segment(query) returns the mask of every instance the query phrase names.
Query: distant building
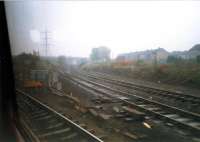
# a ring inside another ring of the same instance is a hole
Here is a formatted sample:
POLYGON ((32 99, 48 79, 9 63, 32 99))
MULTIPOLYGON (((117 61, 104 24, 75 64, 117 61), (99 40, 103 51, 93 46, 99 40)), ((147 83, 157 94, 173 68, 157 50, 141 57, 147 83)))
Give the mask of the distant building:
POLYGON ((110 54, 111 52, 109 48, 102 46, 95 48, 92 49, 90 56, 91 61, 99 62, 103 62, 111 60, 110 59, 110 54))
POLYGON ((48 70, 31 70, 30 75, 31 80, 39 81, 45 84, 49 83, 48 82, 48 70))
POLYGON ((59 73, 55 71, 52 70, 49 75, 49 87, 59 90, 62 90, 62 84, 60 80, 59 73))
POLYGON ((34 49, 32 55, 34 56, 38 56, 39 58, 40 54, 39 56, 39 51, 36 51, 34 49))
POLYGON ((184 59, 192 59, 193 57, 193 59, 197 57, 199 54, 200 56, 200 44, 198 44, 194 45, 191 49, 184 51, 175 51, 170 54, 171 56, 178 57, 184 59))
POLYGON ((155 58, 155 56, 157 60, 160 61, 166 61, 167 58, 169 54, 167 51, 162 48, 160 48, 153 50, 149 50, 137 52, 133 52, 129 53, 121 54, 116 58, 118 60, 131 61, 129 60, 134 61, 140 60, 149 61, 153 61, 155 58))
POLYGON ((66 60, 66 64, 69 65, 79 65, 77 66, 84 64, 88 62, 88 59, 87 58, 75 57, 67 57, 66 60))

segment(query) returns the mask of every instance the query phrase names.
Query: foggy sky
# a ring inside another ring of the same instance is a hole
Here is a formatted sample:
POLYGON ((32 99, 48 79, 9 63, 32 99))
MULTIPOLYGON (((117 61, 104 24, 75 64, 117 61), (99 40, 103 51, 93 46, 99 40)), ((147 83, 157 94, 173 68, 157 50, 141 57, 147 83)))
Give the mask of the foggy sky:
POLYGON ((149 49, 154 49, 159 47, 164 48, 169 51, 180 50, 187 50, 195 44, 200 43, 200 2, 196 1, 179 1, 175 2, 143 1, 142 2, 136 1, 108 1, 110 2, 102 1, 62 1, 46 2, 36 1, 34 2, 6 2, 6 7, 12 50, 14 54, 18 54, 22 52, 32 52, 33 50, 40 51, 40 54, 44 55, 43 36, 45 35, 40 33, 47 29, 49 32, 49 48, 48 55, 52 55, 56 56, 60 55, 73 56, 88 57, 92 48, 100 46, 106 46, 111 49, 111 53, 113 57, 120 53, 139 51, 149 49))

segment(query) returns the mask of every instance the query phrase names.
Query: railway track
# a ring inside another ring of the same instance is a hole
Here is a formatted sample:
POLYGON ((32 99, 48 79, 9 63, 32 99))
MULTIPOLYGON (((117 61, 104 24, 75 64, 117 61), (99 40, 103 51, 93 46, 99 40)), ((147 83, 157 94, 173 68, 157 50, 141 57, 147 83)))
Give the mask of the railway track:
POLYGON ((199 105, 200 103, 200 97, 186 94, 177 92, 170 91, 168 90, 164 90, 159 88, 155 88, 147 86, 136 84, 132 82, 126 81, 125 80, 113 79, 113 77, 109 75, 100 73, 96 73, 98 74, 94 74, 93 73, 93 77, 95 77, 94 75, 99 75, 96 77, 100 78, 110 80, 113 82, 111 83, 120 83, 118 84, 123 85, 127 87, 134 88, 139 90, 144 91, 148 93, 154 93, 158 94, 159 92, 159 94, 171 97, 185 101, 189 101, 196 104, 197 105, 199 105))
POLYGON ((41 141, 47 142, 45 141, 52 142, 84 142, 104 142, 89 132, 67 118, 55 110, 44 104, 36 99, 25 93, 19 90, 17 90, 17 94, 19 110, 21 118, 22 125, 24 129, 24 131, 28 131, 28 134, 26 134, 25 139, 26 141, 43 142, 41 141))
POLYGON ((114 97, 118 99, 126 105, 131 106, 147 113, 148 115, 153 116, 162 120, 167 123, 171 123, 183 129, 190 131, 193 135, 200 136, 200 115, 195 113, 193 113, 174 107, 159 103, 159 102, 154 101, 135 95, 122 91, 118 89, 112 88, 103 84, 95 82, 83 77, 70 74, 66 75, 67 79, 69 79, 74 82, 76 82, 79 86, 83 86, 88 89, 92 90, 104 95, 114 97), (127 99, 122 98, 124 97, 125 95, 127 99))
POLYGON ((137 91, 136 94, 141 94, 145 96, 150 97, 154 99, 154 98, 164 103, 170 102, 169 103, 168 105, 170 105, 174 104, 176 106, 174 107, 179 107, 183 109, 183 108, 189 111, 195 112, 196 113, 200 113, 200 97, 189 95, 181 93, 174 92, 166 90, 159 89, 146 86, 139 85, 134 83, 122 80, 117 79, 113 79, 111 76, 103 74, 95 73, 84 73, 84 76, 86 76, 94 80, 97 80, 105 82, 110 84, 115 85, 118 87, 122 87, 127 89, 127 92, 132 91, 137 91))

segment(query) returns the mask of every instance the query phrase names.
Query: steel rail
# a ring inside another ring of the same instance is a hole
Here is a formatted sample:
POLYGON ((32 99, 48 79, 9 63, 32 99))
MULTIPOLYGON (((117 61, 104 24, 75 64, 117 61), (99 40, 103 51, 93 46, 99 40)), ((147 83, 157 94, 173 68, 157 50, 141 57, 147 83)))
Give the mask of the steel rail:
POLYGON ((110 82, 113 83, 126 87, 127 87, 140 90, 148 93, 150 92, 155 93, 159 93, 161 95, 170 97, 178 99, 185 101, 188 101, 192 103, 196 103, 200 104, 200 97, 192 95, 190 95, 182 93, 175 92, 167 90, 157 88, 153 87, 146 86, 137 84, 132 82, 116 79, 112 79, 114 78, 109 75, 105 74, 101 74, 101 76, 99 75, 97 76, 96 74, 92 73, 92 75, 87 73, 87 76, 90 77, 97 79, 102 79, 110 82), (102 76, 106 76, 107 77, 102 77, 102 76))
MULTIPOLYGON (((132 100, 126 100, 118 98, 118 99, 127 104, 138 108, 139 109, 157 116, 162 119, 166 120, 183 128, 188 128, 186 129, 192 130, 195 135, 199 136, 200 132, 200 128, 198 127, 194 127, 188 124, 169 117, 165 114, 165 115, 156 111, 146 108, 136 103, 132 100)), ((166 105, 150 100, 134 95, 134 97, 143 101, 144 101, 144 104, 152 104, 162 108, 161 109, 167 111, 168 114, 178 114, 182 116, 180 117, 188 118, 188 117, 193 121, 199 123, 200 119, 200 116, 197 114, 182 110, 175 107, 173 107, 166 105)), ((128 96, 133 96, 128 93, 108 87, 98 83, 76 76, 69 74, 68 73, 67 78, 72 80, 76 82, 80 85, 80 84, 92 90, 96 91, 105 95, 114 96, 107 92, 97 88, 95 86, 98 86, 111 91, 128 96), (93 84, 94 86, 88 85, 88 83, 93 84), (84 80, 84 82, 88 82, 87 83, 83 83, 84 80), (82 81, 80 81, 81 79, 82 81), (77 79, 74 79, 75 78, 77 79)))
MULTIPOLYGON (((33 106, 37 107, 36 106, 39 108, 40 106, 40 111, 46 112, 50 114, 49 117, 51 117, 56 120, 58 120, 66 125, 66 127, 72 128, 74 130, 72 131, 78 132, 78 137, 80 138, 84 138, 84 140, 88 140, 83 142, 103 142, 103 141, 91 133, 80 126, 58 112, 54 109, 48 106, 37 99, 22 91, 17 89, 16 91, 18 94, 18 98, 21 95, 27 99, 29 99, 34 105, 34 103, 37 104, 33 106)), ((37 118, 39 115, 39 119, 47 119, 47 117, 46 115, 42 116, 43 115, 37 112, 33 112, 36 113, 37 113, 37 118)), ((51 132, 52 134, 56 134, 56 132, 51 132)), ((44 129, 46 128, 41 128, 44 129)), ((60 140, 55 140, 58 141, 60 140)), ((26 104, 25 105, 26 107, 26 104)), ((81 142, 81 139, 80 140, 81 142)))

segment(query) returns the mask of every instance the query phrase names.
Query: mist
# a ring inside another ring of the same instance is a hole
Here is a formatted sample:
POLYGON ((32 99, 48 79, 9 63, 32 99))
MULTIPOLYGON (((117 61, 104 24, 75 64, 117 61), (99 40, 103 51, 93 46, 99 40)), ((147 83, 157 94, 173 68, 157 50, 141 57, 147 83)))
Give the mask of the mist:
POLYGON ((92 48, 101 46, 105 46, 111 49, 111 54, 112 58, 116 57, 118 54, 122 53, 152 49, 160 47, 170 51, 178 50, 181 51, 190 49, 195 44, 199 43, 200 32, 200 2, 196 1, 179 1, 175 2, 169 1, 148 1, 138 2, 140 1, 108 1, 110 2, 102 1, 77 1, 73 2, 69 1, 56 1, 52 2, 48 1, 44 2, 39 1, 31 2, 6 2, 6 8, 10 39, 12 48, 12 53, 17 54, 24 52, 30 53, 34 50, 39 51, 41 55, 45 55, 44 40, 43 32, 48 30, 48 55, 53 56, 66 55, 64 56, 87 57, 90 55, 92 48))

